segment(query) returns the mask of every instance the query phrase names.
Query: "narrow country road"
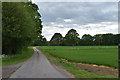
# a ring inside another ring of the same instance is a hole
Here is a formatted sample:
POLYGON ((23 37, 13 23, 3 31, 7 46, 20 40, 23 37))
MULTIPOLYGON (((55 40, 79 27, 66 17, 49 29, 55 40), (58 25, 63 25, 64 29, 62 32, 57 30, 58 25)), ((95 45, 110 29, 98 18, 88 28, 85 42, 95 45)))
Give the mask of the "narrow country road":
POLYGON ((12 78, 67 78, 67 76, 66 76, 62 73, 57 70, 57 69, 52 66, 44 54, 40 51, 34 47, 35 48, 33 48, 35 52, 33 56, 25 63, 17 70, 9 77, 12 78))

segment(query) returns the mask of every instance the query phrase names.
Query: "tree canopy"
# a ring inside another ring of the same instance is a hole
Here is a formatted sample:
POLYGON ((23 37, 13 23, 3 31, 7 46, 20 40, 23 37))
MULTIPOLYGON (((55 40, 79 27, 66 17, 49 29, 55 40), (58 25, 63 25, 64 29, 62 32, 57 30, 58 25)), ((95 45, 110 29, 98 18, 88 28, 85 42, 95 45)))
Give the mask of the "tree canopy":
POLYGON ((79 43, 79 36, 78 38, 79 35, 75 29, 70 29, 65 36, 63 40, 63 45, 72 46, 78 45, 79 43))
POLYGON ((93 37, 89 34, 85 34, 82 36, 82 40, 81 38, 80 45, 82 43, 84 45, 92 45, 93 43, 93 37))
POLYGON ((47 46, 48 44, 47 39, 43 36, 39 36, 37 40, 35 41, 33 45, 36 46, 47 46))
POLYGON ((50 45, 53 46, 58 46, 62 45, 62 42, 63 38, 61 34, 59 33, 55 33, 52 37, 50 41, 50 45))
POLYGON ((3 54, 14 54, 21 53, 19 52, 23 50, 21 49, 24 49, 30 45, 36 40, 38 36, 41 36, 42 25, 41 24, 42 22, 40 18, 41 16, 38 12, 38 8, 36 4, 32 4, 32 2, 3 2, 2 5, 2 11, 3 9, 2 14, 3 14, 2 17, 2 29, 3 27, 2 34, 2 40, 3 54))
POLYGON ((91 46, 96 45, 100 46, 101 45, 106 45, 104 46, 108 45, 106 46, 111 45, 118 45, 120 42, 120 34, 114 34, 110 33, 104 34, 97 34, 93 36, 89 34, 84 34, 81 38, 80 40, 79 35, 75 29, 70 29, 65 36, 66 37, 61 37, 63 36, 59 33, 55 33, 51 39, 50 41, 50 45, 55 46, 60 46, 58 45, 63 46, 91 46))

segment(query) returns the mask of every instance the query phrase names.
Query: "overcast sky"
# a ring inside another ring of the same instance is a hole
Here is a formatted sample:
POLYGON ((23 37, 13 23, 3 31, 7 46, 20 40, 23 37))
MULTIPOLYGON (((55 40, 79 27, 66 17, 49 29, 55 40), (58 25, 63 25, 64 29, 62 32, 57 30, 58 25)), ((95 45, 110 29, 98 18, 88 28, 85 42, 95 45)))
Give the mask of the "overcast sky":
POLYGON ((118 11, 118 3, 116 2, 82 2, 38 2, 40 3, 35 3, 38 5, 39 9, 39 11, 42 17, 41 18, 43 22, 43 26, 42 35, 43 35, 48 39, 46 40, 50 40, 54 33, 60 33, 64 36, 72 28, 77 30, 77 31, 80 35, 80 37, 85 34, 89 34, 93 35, 97 34, 112 33, 118 33, 118 25, 117 20, 118 22, 118 15, 117 17, 118 11))

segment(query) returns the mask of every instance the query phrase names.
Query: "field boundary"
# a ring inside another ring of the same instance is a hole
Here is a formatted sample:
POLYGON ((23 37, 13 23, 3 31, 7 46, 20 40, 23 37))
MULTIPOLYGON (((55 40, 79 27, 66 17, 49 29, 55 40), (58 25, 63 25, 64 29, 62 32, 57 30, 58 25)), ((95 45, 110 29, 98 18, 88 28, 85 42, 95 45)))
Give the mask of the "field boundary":
MULTIPOLYGON (((61 60, 61 59, 51 55, 51 54, 45 51, 42 51, 47 57, 49 61, 57 66, 61 66, 69 72, 75 76, 75 78, 117 78, 117 75, 102 75, 96 74, 92 72, 90 72, 86 70, 82 70, 80 69, 76 66, 67 62, 61 60), (73 68, 74 70, 75 71, 72 70, 73 68), (67 65, 67 66, 66 67, 66 65, 67 65)), ((40 51, 40 48, 39 49, 40 51)))
POLYGON ((87 63, 89 64, 85 63, 80 63, 82 62, 79 63, 67 60, 67 59, 57 57, 60 59, 63 61, 64 61, 71 64, 76 64, 83 65, 94 66, 102 68, 108 68, 114 70, 118 70, 118 69, 111 67, 102 65, 92 64, 87 63))
POLYGON ((81 70, 85 70, 89 72, 90 72, 94 73, 94 72, 91 71, 93 70, 90 70, 89 67, 97 68, 101 69, 100 70, 96 72, 97 73, 99 74, 100 73, 98 72, 103 70, 105 72, 104 69, 105 70, 110 71, 105 73, 106 76, 106 74, 110 74, 108 73, 110 72, 111 75, 119 75, 118 74, 118 69, 113 68, 108 66, 100 65, 93 64, 79 63, 67 60, 67 59, 62 58, 55 56, 54 56, 50 54, 49 55, 55 58, 57 58, 64 62, 74 65, 79 68, 81 69, 82 68, 78 66, 81 65, 79 66, 87 66, 88 68, 88 70, 86 67, 83 69, 81 70), (117 73, 117 74, 116 74, 116 73, 117 73))
POLYGON ((52 55, 53 54, 48 54, 56 58, 59 58, 61 60, 71 64, 75 64, 86 65, 99 67, 104 68, 108 68, 113 70, 117 70, 119 69, 115 68, 103 65, 92 64, 79 62, 70 61, 66 59, 52 55))

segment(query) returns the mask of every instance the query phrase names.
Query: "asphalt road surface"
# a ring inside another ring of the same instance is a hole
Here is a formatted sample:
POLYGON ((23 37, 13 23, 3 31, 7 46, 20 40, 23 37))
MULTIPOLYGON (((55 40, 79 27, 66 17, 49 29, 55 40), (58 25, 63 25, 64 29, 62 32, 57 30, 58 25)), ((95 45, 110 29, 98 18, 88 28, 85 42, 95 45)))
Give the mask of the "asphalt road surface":
POLYGON ((33 48, 35 52, 33 56, 26 62, 17 70, 9 77, 11 78, 69 78, 63 74, 63 73, 59 71, 52 65, 51 64, 43 53, 34 47, 35 48, 33 48))

